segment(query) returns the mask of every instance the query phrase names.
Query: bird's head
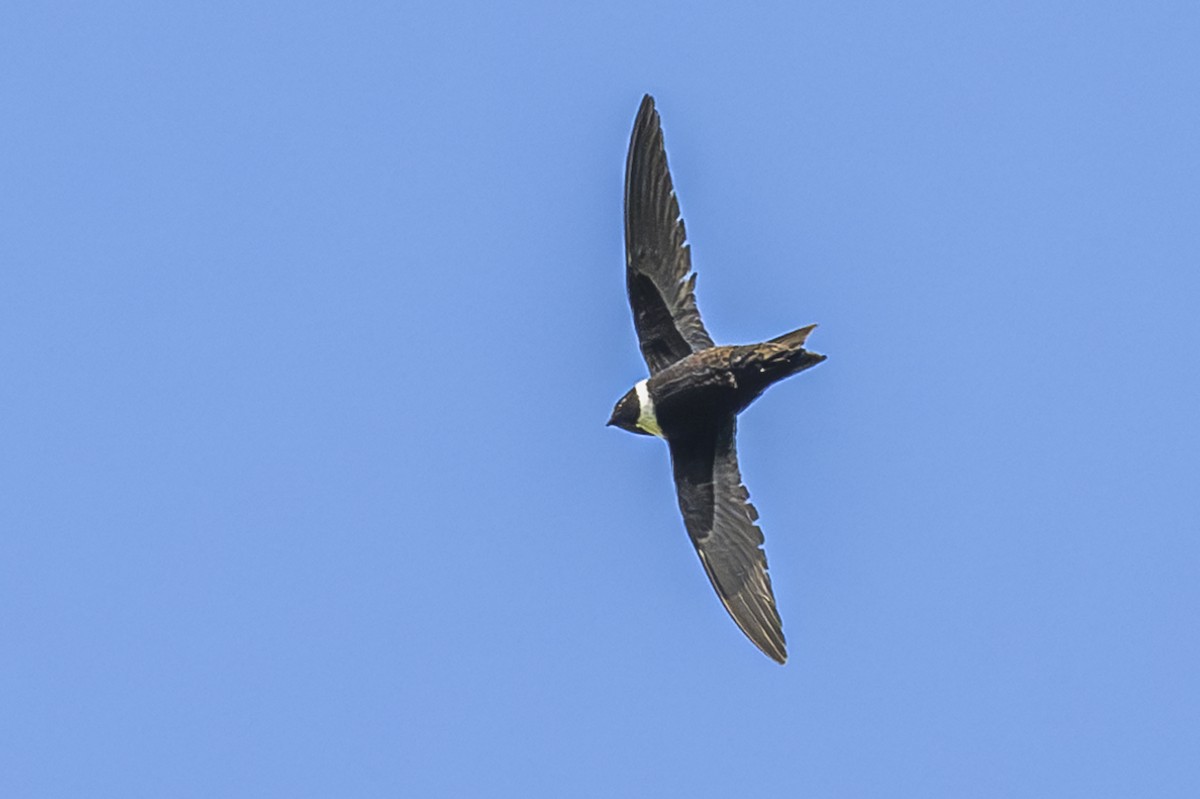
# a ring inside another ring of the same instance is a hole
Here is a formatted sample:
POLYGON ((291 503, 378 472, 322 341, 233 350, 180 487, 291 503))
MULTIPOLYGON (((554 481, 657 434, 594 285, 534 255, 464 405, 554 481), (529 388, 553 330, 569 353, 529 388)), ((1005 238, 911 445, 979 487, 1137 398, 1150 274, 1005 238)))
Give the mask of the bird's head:
POLYGON ((644 435, 661 435, 653 411, 653 405, 645 388, 645 380, 626 393, 616 404, 607 425, 616 426, 633 433, 644 435))
POLYGON ((649 434, 637 426, 640 413, 640 404, 636 389, 630 389, 615 405, 607 425, 616 426, 633 433, 642 434, 649 434))

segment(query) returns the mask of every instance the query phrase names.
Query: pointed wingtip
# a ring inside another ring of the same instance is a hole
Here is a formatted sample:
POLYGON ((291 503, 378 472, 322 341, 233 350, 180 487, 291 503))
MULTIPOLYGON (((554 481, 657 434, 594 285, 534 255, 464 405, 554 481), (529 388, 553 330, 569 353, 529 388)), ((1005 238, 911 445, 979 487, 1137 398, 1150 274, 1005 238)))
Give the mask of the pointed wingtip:
POLYGON ((787 660, 786 641, 782 628, 782 623, 774 604, 774 598, 770 591, 769 579, 764 570, 762 577, 766 585, 766 595, 754 601, 748 593, 729 596, 720 586, 706 559, 703 555, 701 559, 724 607, 746 638, 765 655, 781 665, 787 660))
POLYGON ((635 125, 635 137, 637 129, 646 128, 657 128, 657 115, 654 98, 649 94, 645 94, 641 102, 636 116, 635 125))
POLYGON ((760 629, 755 635, 742 626, 743 632, 748 640, 761 652, 773 661, 781 665, 785 665, 788 657, 786 640, 785 640, 781 629, 771 630, 767 628, 760 629))
POLYGON ((786 664, 787 658, 786 644, 782 639, 782 633, 779 632, 780 640, 776 641, 770 639, 761 642, 754 638, 749 638, 758 648, 772 660, 781 665, 786 664))

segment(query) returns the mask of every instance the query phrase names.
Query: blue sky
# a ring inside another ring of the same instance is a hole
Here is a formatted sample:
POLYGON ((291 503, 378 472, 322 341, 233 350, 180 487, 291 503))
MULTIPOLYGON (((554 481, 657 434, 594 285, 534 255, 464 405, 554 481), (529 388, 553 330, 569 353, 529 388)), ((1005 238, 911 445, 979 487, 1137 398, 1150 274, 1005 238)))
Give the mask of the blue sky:
POLYGON ((1200 312, 1200 9, 1189 3, 656 4, 8 4, 0 14, 0 546, 0 794, 17 797, 420 796, 1192 797, 1200 794, 1200 312), (603 427, 613 402, 644 374, 624 296, 621 191, 628 134, 642 93, 656 95, 697 272, 700 309, 718 342, 752 342, 819 321, 811 345, 830 360, 768 392, 740 421, 741 468, 761 518, 792 659, 781 669, 746 642, 716 601, 681 526, 663 444, 603 427))

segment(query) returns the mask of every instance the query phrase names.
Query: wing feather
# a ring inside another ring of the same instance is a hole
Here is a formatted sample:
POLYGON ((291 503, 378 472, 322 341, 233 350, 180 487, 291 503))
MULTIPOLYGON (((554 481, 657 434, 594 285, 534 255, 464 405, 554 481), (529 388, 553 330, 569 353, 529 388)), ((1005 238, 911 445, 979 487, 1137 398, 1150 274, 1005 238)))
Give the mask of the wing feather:
POLYGON ((659 117, 652 96, 645 95, 634 125, 627 162, 625 192, 625 228, 627 267, 627 289, 642 352, 652 375, 697 350, 714 346, 697 309, 694 292, 695 276, 691 269, 690 251, 668 167, 659 117))
POLYGON ((781 663, 786 661, 786 644, 769 577, 762 533, 756 523, 758 515, 743 484, 737 460, 735 441, 736 421, 729 416, 711 430, 670 442, 671 452, 679 503, 687 529, 707 574, 724 606, 744 634, 768 656, 781 663))

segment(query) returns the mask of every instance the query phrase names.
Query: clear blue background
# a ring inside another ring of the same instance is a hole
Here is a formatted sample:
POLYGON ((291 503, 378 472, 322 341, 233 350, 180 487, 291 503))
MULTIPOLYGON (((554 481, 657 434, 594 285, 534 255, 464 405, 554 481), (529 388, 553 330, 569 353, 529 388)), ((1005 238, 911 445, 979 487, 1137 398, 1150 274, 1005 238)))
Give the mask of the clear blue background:
POLYGON ((6 3, 0 18, 0 794, 9 797, 407 796, 1200 797, 1200 12, 1195 3, 1004 3, 570 4, 6 3), (814 321, 825 364, 772 390, 741 418, 742 471, 760 511, 792 660, 780 669, 746 642, 716 601, 681 527, 662 444, 603 427, 612 403, 644 374, 623 293, 622 176, 630 126, 643 92, 656 95, 698 273, 701 311, 718 342, 756 341, 814 321))

